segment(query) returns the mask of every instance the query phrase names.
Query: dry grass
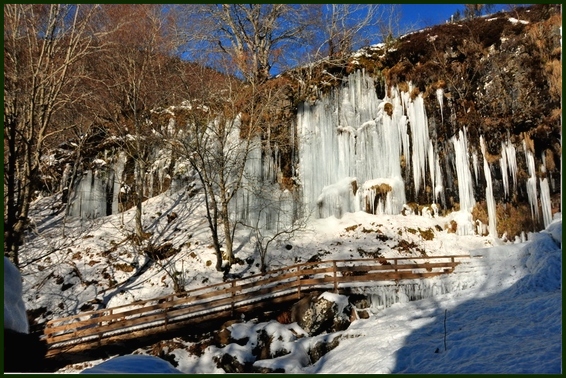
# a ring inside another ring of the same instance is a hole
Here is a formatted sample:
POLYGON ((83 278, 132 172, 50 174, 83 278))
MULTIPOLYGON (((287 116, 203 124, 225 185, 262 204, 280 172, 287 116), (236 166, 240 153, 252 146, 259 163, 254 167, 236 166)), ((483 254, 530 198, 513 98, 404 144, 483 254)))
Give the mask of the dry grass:
POLYGON ((356 225, 353 225, 345 228, 345 231, 348 232, 353 231, 360 226, 362 225, 360 224, 356 225))
POLYGON ((503 204, 498 204, 496 207, 497 231, 498 235, 507 234, 507 239, 512 240, 517 236, 518 236, 524 231, 526 232, 537 229, 537 227, 531 218, 531 212, 530 207, 526 204, 522 204, 515 206, 510 206, 503 204))
POLYGON ((545 162, 547 170, 552 171, 556 169, 556 166, 554 158, 554 154, 551 149, 546 149, 545 152, 545 162))
POLYGON ((449 224, 446 225, 446 229, 448 233, 456 233, 457 231, 457 222, 453 220, 451 220, 449 224))
POLYGON ((387 115, 391 117, 393 112, 393 105, 391 103, 387 102, 384 106, 384 111, 385 111, 387 115))
POLYGON ((425 240, 429 241, 434 239, 434 232, 431 228, 423 230, 419 228, 419 232, 421 237, 425 240))
POLYGON ((523 134, 522 132, 523 140, 524 140, 528 150, 532 153, 534 154, 535 150, 534 146, 534 142, 532 138, 530 137, 529 133, 524 132, 523 134))
POLYGON ((370 189, 376 191, 377 195, 385 195, 390 192, 392 191, 392 187, 390 185, 383 183, 381 184, 372 186, 370 189))

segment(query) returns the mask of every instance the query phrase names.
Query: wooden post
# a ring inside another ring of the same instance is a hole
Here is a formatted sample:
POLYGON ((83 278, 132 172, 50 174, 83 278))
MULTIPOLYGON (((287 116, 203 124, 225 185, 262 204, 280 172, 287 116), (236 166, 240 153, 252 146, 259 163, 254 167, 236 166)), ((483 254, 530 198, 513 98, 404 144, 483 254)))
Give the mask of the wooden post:
POLYGON ((236 283, 234 279, 231 284, 232 289, 231 294, 232 299, 231 304, 231 315, 233 318, 234 314, 234 309, 235 305, 234 301, 235 293, 235 285, 236 283))
POLYGON ((333 266, 334 284, 334 293, 338 293, 337 276, 337 265, 335 259, 333 262, 333 266))
POLYGON ((167 311, 168 313, 168 309, 166 306, 164 313, 164 326, 165 330, 167 330, 168 320, 167 311))
POLYGON ((297 290, 298 292, 298 299, 301 299, 301 279, 300 270, 301 270, 300 266, 298 267, 297 268, 297 277, 296 275, 298 282, 297 290))

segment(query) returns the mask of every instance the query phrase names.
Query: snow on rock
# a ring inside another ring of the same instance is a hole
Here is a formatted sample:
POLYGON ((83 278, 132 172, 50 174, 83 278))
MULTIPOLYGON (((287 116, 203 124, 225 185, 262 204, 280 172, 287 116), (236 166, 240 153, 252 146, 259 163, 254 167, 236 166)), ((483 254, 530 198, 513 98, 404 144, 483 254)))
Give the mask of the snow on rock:
POLYGON ((349 318, 345 313, 348 306, 348 298, 336 294, 334 295, 324 293, 317 297, 309 294, 295 304, 291 310, 291 320, 298 323, 301 328, 310 335, 316 335, 329 330, 337 331, 346 328, 349 324, 349 318))

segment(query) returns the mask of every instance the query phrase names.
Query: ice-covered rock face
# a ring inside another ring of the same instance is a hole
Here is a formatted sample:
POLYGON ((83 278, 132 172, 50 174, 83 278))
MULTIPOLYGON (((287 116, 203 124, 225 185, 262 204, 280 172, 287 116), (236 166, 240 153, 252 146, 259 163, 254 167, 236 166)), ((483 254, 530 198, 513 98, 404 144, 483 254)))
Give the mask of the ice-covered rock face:
MULTIPOLYGON (((457 234, 465 235, 479 232, 471 215, 477 204, 487 208, 489 219, 482 219, 483 231, 502 238, 496 222, 499 203, 518 201, 530 205, 533 224, 549 225, 552 217, 551 195, 558 190, 550 168, 547 174, 544 151, 541 156, 543 164, 538 167, 532 142, 508 135, 494 145, 492 135, 480 135, 477 129, 457 122, 450 97, 441 87, 436 90, 436 96, 423 96, 410 82, 390 88, 381 99, 377 96, 375 80, 361 69, 347 76, 342 85, 312 102, 308 101, 299 106, 295 125, 288 128, 289 138, 294 141, 291 161, 283 162, 276 144, 253 149, 246 161, 245 188, 257 184, 263 189, 260 196, 240 190, 231 208, 236 217, 248 224, 258 224, 267 229, 278 229, 280 223, 289 224, 306 213, 322 219, 331 216, 341 218, 345 212, 365 211, 376 214, 400 214, 406 204, 434 205, 443 210, 460 211, 457 234), (284 164, 293 166, 292 177, 285 176, 293 185, 281 185, 284 164), (433 114, 427 114, 427 109, 436 109, 433 114), (501 151, 492 150, 498 143, 501 151)), ((117 212, 117 195, 126 188, 119 185, 124 165, 118 158, 108 174, 88 171, 75 189, 69 214, 90 218, 117 212)), ((153 178, 163 180, 169 160, 164 156, 152 165, 146 195, 152 196, 153 178)))
MULTIPOLYGON (((325 203, 339 203, 342 211, 355 211, 360 209, 362 196, 345 189, 351 182, 347 178, 356 178, 356 185, 360 187, 368 180, 381 179, 401 179, 401 162, 403 154, 407 154, 409 149, 407 129, 408 118, 425 128, 426 124, 422 106, 422 98, 404 105, 407 99, 394 90, 391 98, 377 99, 373 79, 360 70, 349 77, 347 85, 327 96, 321 97, 315 105, 304 103, 299 110, 297 127, 299 136, 299 176, 306 206, 311 207, 325 203), (403 111, 408 106, 410 113, 403 111)), ((393 205, 390 211, 398 213, 405 202, 405 194, 403 189, 392 192, 391 202, 399 205, 393 205)), ((429 144, 427 139, 421 142, 425 144, 421 152, 424 157, 429 144)), ((336 211, 326 210, 320 216, 338 215, 336 211)), ((418 172, 415 180, 420 180, 422 171, 418 172)), ((419 168, 425 163, 418 159, 419 168)))
MULTIPOLYGON (((399 214, 407 200, 405 187, 409 182, 416 196, 426 190, 427 185, 432 186, 431 202, 436 202, 443 193, 443 176, 434 142, 430 137, 428 120, 422 95, 412 96, 413 87, 409 86, 408 93, 392 87, 389 95, 380 100, 377 96, 373 79, 360 70, 348 77, 346 84, 329 95, 321 97, 316 104, 306 103, 299 109, 297 123, 299 138, 299 177, 307 207, 329 205, 317 215, 324 217, 332 215, 339 217, 341 212, 364 210, 374 213, 399 214), (352 177, 356 177, 356 185, 366 189, 353 196, 348 189, 352 177), (389 185, 391 189, 388 194, 372 191, 376 183, 389 185)), ((454 143, 462 141, 462 157, 455 162, 463 170, 468 169, 465 140, 461 138, 454 143)), ((473 197, 468 195, 469 206, 473 207, 473 197)), ((439 91, 437 96, 441 105, 443 92, 439 91)))
POLYGON ((443 109, 445 94, 442 89, 436 90, 436 95, 425 98, 410 83, 405 87, 392 87, 383 98, 377 98, 374 80, 362 70, 349 75, 342 86, 327 95, 322 96, 314 103, 306 102, 298 109, 297 130, 299 151, 298 176, 303 196, 303 204, 318 217, 341 216, 346 212, 361 210, 377 214, 399 214, 406 203, 437 204, 443 209, 458 210, 461 214, 457 232, 462 235, 474 234, 477 228, 473 224, 472 212, 477 204, 486 200, 489 219, 484 220, 486 228, 492 236, 497 237, 496 210, 498 202, 516 200, 517 190, 527 193, 534 223, 542 221, 545 227, 552 218, 549 182, 545 177, 544 156, 538 186, 534 156, 526 142, 522 142, 526 162, 520 168, 530 176, 525 184, 519 181, 516 145, 512 144, 510 134, 501 143, 501 152, 488 152, 486 146, 492 135, 477 135, 477 130, 468 131, 466 124, 459 125, 452 119, 448 120, 443 109), (439 114, 427 115, 425 101, 437 101, 440 108, 439 114), (450 121, 455 135, 442 135, 439 125, 450 121), (384 183, 392 188, 385 192, 376 188, 383 188, 384 183), (474 135, 473 142, 469 142, 469 133, 474 135), (351 190, 355 186, 362 190, 351 190))

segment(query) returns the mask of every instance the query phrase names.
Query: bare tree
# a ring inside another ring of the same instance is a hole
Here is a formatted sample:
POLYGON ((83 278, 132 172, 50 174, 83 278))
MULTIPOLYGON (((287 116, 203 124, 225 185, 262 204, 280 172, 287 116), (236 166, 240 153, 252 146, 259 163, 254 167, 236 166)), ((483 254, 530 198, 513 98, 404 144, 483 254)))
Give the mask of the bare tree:
POLYGON ((315 57, 326 55, 331 58, 342 57, 352 52, 353 48, 358 48, 365 44, 369 44, 368 36, 377 34, 379 27, 383 25, 384 12, 385 6, 378 4, 321 4, 319 19, 315 22, 319 31, 318 36, 319 43, 315 53, 315 57))
POLYGON ((92 5, 5 4, 4 9, 4 137, 5 154, 4 195, 5 252, 10 255, 16 266, 19 264, 19 246, 28 223, 29 208, 40 183, 38 177, 41 157, 46 141, 57 136, 63 130, 54 126, 51 121, 54 114, 80 96, 73 85, 80 77, 75 70, 93 50, 92 42, 95 34, 91 27, 91 20, 100 7, 92 5))
POLYGON ((261 164, 260 160, 272 143, 278 143, 282 140, 276 135, 274 125, 279 97, 281 90, 280 86, 246 84, 230 76, 217 74, 213 75, 202 67, 202 74, 193 80, 193 86, 197 80, 202 89, 197 100, 191 102, 182 118, 183 125, 175 125, 184 128, 182 134, 177 134, 171 142, 177 149, 177 155, 188 160, 200 179, 206 208, 206 216, 209 226, 216 255, 216 270, 228 271, 235 260, 234 251, 234 235, 241 219, 238 209, 242 193, 251 189, 250 177, 256 178, 256 172, 249 172, 250 164, 261 164), (227 265, 223 266, 223 259, 227 260, 227 265))
POLYGON ((255 248, 260 258, 260 269, 262 273, 266 273, 268 269, 268 264, 267 259, 272 243, 285 239, 292 238, 295 233, 306 228, 306 222, 309 217, 296 217, 296 210, 294 207, 300 202, 291 191, 281 188, 276 185, 266 185, 266 183, 258 180, 253 180, 254 184, 246 188, 254 198, 254 205, 248 210, 252 215, 248 221, 242 221, 242 224, 250 229, 255 240, 255 248))
POLYGON ((236 224, 231 217, 229 205, 237 192, 241 187, 245 164, 249 153, 255 146, 253 140, 253 134, 257 132, 254 126, 245 125, 236 104, 242 99, 232 97, 243 93, 228 85, 219 102, 200 104, 194 104, 194 109, 186 116, 187 128, 184 138, 177 138, 174 142, 178 149, 179 155, 187 158, 200 179, 205 199, 207 218, 217 259, 216 268, 220 272, 223 268, 222 264, 223 258, 221 235, 224 237, 225 255, 228 261, 228 268, 234 262, 233 243, 236 224))
POLYGON ((384 4, 382 7, 382 16, 378 23, 378 28, 382 43, 384 43, 388 49, 399 37, 399 36, 412 30, 417 26, 414 24, 401 24, 402 16, 400 8, 398 4, 384 4))
POLYGON ((304 32, 308 25, 306 21, 306 7, 295 4, 212 4, 201 6, 200 11, 202 28, 201 33, 208 43, 207 48, 211 48, 226 54, 246 80, 258 84, 265 82, 270 76, 270 71, 279 58, 283 58, 290 45, 298 47, 304 32))
POLYGON ((492 12, 494 5, 492 4, 464 4, 465 7, 464 12, 464 16, 471 19, 477 17, 481 16, 485 13, 488 14, 492 12))
POLYGON ((106 83, 106 98, 101 100, 101 118, 114 129, 120 137, 128 157, 134 161, 134 186, 132 195, 136 210, 134 218, 136 239, 138 243, 147 238, 142 222, 142 204, 144 200, 145 177, 152 157, 152 153, 161 141, 155 134, 150 121, 151 111, 156 107, 165 105, 171 96, 166 91, 174 92, 171 86, 172 82, 167 80, 169 62, 176 47, 174 38, 170 38, 173 27, 160 5, 152 4, 122 4, 105 6, 105 17, 103 21, 111 32, 107 37, 110 44, 99 61, 104 70, 98 69, 102 82, 106 83))

